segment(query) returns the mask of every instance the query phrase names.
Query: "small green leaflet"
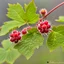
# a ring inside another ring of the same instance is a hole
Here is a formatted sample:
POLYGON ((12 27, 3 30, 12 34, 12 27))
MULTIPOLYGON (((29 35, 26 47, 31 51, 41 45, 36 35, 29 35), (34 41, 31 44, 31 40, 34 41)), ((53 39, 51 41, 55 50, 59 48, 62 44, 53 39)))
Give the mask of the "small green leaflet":
POLYGON ((5 23, 2 27, 1 31, 0 32, 0 36, 2 36, 6 34, 11 30, 18 27, 18 28, 26 24, 32 24, 36 23, 39 19, 39 15, 37 14, 36 13, 37 10, 35 5, 34 0, 32 0, 27 6, 25 3, 24 9, 25 7, 25 11, 23 8, 19 3, 15 4, 9 4, 9 6, 7 15, 11 20, 12 18, 11 22, 12 21, 11 23, 10 21, 5 23))
POLYGON ((21 41, 14 47, 17 49, 18 49, 18 51, 28 59, 33 55, 35 49, 38 48, 40 47, 38 46, 42 46, 44 38, 43 37, 38 31, 36 28, 31 28, 33 29, 29 30, 28 34, 27 34, 23 36, 21 41))
POLYGON ((51 28, 54 30, 49 34, 47 41, 47 44, 50 50, 51 51, 52 51, 58 47, 63 45, 64 43, 64 26, 60 26, 62 25, 55 27, 51 28))
POLYGON ((10 39, 6 40, 5 40, 2 42, 3 48, 0 48, 0 63, 2 63, 6 61, 7 62, 11 64, 13 64, 16 59, 20 56, 20 54, 15 48, 14 50, 12 43, 8 40, 10 39))
POLYGON ((64 16, 60 16, 59 19, 55 20, 59 22, 64 22, 64 16))
POLYGON ((0 36, 2 36, 6 34, 11 30, 16 29, 14 28, 19 28, 20 26, 25 24, 26 23, 22 23, 17 21, 7 21, 9 22, 5 22, 3 26, 0 28, 2 28, 0 32, 0 36))

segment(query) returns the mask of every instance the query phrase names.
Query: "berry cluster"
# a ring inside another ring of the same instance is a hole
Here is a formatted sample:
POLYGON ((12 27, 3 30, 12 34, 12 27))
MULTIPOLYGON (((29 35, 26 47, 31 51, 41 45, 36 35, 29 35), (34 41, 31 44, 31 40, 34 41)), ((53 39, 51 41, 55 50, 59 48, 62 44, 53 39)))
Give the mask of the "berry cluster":
POLYGON ((51 27, 51 26, 48 22, 48 20, 43 21, 45 22, 39 21, 39 24, 38 22, 37 27, 40 33, 48 33, 51 27))
POLYGON ((42 9, 38 12, 42 15, 45 16, 47 14, 47 10, 46 9, 42 9))
POLYGON ((33 27, 29 26, 25 28, 20 32, 16 30, 12 31, 12 33, 10 35, 10 41, 16 43, 23 37, 20 35, 24 35, 28 33, 28 29, 29 30, 33 27))
POLYGON ((17 43, 21 38, 21 35, 19 31, 15 30, 10 34, 10 41, 13 42, 17 43))

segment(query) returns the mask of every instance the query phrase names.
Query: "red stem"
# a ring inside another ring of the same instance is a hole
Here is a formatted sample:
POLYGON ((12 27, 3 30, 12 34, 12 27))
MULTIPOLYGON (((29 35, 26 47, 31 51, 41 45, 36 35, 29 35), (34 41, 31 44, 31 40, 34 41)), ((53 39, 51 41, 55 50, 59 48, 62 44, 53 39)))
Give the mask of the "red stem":
POLYGON ((61 6, 64 5, 64 2, 61 3, 48 12, 42 19, 44 19, 51 13, 61 6))

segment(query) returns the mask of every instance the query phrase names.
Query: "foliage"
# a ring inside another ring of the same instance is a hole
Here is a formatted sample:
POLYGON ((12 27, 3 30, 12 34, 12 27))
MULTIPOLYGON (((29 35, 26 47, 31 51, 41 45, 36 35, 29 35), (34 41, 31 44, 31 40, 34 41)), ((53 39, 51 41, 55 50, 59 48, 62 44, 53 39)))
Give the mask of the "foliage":
POLYGON ((50 51, 52 51, 58 47, 63 45, 62 44, 64 43, 64 26, 60 25, 61 26, 56 26, 55 28, 55 25, 52 29, 53 31, 49 34, 47 42, 47 44, 50 49, 50 51))
POLYGON ((17 49, 14 49, 14 47, 12 43, 12 42, 9 41, 9 39, 7 40, 5 40, 2 42, 3 48, 0 48, 0 63, 4 62, 5 61, 11 64, 13 64, 16 59, 20 56, 20 54, 17 49))
POLYGON ((23 36, 21 42, 20 40, 19 44, 16 45, 15 48, 18 49, 21 54, 25 55, 28 60, 32 55, 33 54, 35 49, 38 48, 40 47, 38 46, 42 46, 44 38, 43 38, 41 34, 40 36, 40 34, 36 28, 31 28, 33 29, 29 30, 28 34, 27 34, 23 36))
POLYGON ((27 7, 25 6, 25 11, 22 6, 18 3, 17 4, 9 4, 8 12, 7 15, 9 18, 12 19, 11 21, 4 23, 4 25, 2 26, 2 30, 0 31, 0 36, 7 34, 10 31, 16 28, 18 28, 26 24, 33 24, 37 22, 39 18, 39 14, 36 14, 36 11, 37 10, 34 1, 32 1, 27 5, 27 7), (6 31, 6 29, 8 30, 6 31), (11 26, 11 25, 13 25, 11 26), (8 28, 8 29, 7 29, 8 28))
MULTIPOLYGON (((31 28, 32 29, 27 30, 27 32, 25 33, 28 33, 23 35, 21 34, 22 35, 18 34, 22 37, 21 40, 15 43, 10 41, 10 39, 3 40, 1 44, 2 44, 2 47, 0 47, 0 63, 6 62, 12 64, 13 64, 16 59, 21 55, 24 55, 28 60, 33 54, 35 49, 37 49, 41 46, 43 45, 44 38, 42 34, 44 34, 45 36, 45 33, 39 31, 38 28, 40 29, 41 30, 42 24, 40 22, 37 21, 39 21, 40 16, 39 18, 39 14, 36 13, 37 9, 35 4, 34 1, 35 0, 32 0, 29 4, 25 4, 24 7, 24 9, 19 3, 15 4, 9 4, 8 12, 7 13, 7 18, 8 16, 11 20, 12 21, 8 21, 4 23, 5 24, 1 26, 0 32, 0 36, 6 35, 7 34, 15 29, 19 28, 26 24, 29 25, 36 24, 37 22, 39 23, 40 23, 41 27, 40 28, 36 26, 31 28)), ((60 47, 64 47, 64 25, 52 26, 51 30, 50 29, 51 26, 46 24, 49 24, 48 23, 48 22, 46 23, 46 21, 43 27, 44 32, 48 33, 47 45, 51 52, 52 51, 56 49, 56 48, 62 46, 60 47), (45 31, 44 28, 46 29, 48 27, 49 27, 49 31, 45 30, 47 31, 45 31)), ((64 22, 64 16, 60 16, 58 20, 55 21, 59 22, 64 22)), ((45 18, 47 16, 52 12, 49 12, 48 15, 46 11, 45 13, 47 14, 46 16, 42 14, 44 17, 43 17, 42 20, 40 19, 41 22, 43 20, 44 20, 43 18, 45 18)), ((42 11, 43 13, 45 12, 43 11, 42 11)), ((14 34, 16 37, 15 33, 14 34)))

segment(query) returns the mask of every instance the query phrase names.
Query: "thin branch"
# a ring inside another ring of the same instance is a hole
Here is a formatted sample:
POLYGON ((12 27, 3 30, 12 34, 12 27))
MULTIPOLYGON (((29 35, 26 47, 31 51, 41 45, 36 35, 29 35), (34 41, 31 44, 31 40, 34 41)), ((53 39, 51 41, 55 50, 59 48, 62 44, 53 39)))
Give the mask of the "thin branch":
POLYGON ((42 19, 44 19, 51 13, 61 6, 64 5, 64 2, 61 3, 48 12, 42 19))

